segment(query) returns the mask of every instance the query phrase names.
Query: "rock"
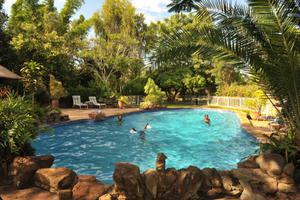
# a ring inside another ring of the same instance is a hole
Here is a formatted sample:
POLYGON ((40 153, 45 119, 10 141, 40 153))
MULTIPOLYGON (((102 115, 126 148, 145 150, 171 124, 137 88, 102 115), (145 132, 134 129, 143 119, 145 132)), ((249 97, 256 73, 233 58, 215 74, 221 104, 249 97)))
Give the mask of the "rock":
POLYGON ((78 175, 78 182, 96 182, 97 181, 96 176, 88 175, 78 175))
POLYGON ((282 174, 279 180, 278 181, 278 182, 288 184, 295 184, 295 182, 293 178, 285 174, 282 174))
POLYGON ((243 188, 244 188, 242 193, 240 197, 240 200, 266 200, 266 198, 262 195, 260 193, 254 192, 251 186, 248 182, 241 181, 241 184, 243 188))
POLYGON ((294 177, 295 167, 293 163, 289 163, 285 165, 283 169, 283 173, 291 177, 294 177))
POLYGON ((176 184, 179 174, 179 173, 176 169, 172 168, 170 168, 165 171, 166 172, 158 172, 159 177, 158 178, 158 184, 157 199, 171 199, 176 197, 177 186, 176 184))
POLYGON ((259 166, 256 162, 256 160, 257 156, 251 156, 249 157, 245 160, 241 161, 237 164, 238 168, 259 168, 259 166))
POLYGON ((251 186, 255 188, 259 188, 259 190, 269 194, 276 193, 278 188, 277 185, 277 180, 274 178, 270 176, 262 170, 260 169, 241 168, 239 169, 233 170, 231 171, 233 176, 237 178, 241 184, 241 181, 251 183, 251 186))
POLYGON ((67 168, 62 167, 60 168, 50 168, 40 169, 36 171, 34 178, 35 185, 51 192, 55 192, 56 193, 60 190, 72 189, 75 184, 77 183, 78 179, 78 178, 75 172, 67 168))
POLYGON ((231 171, 223 171, 219 172, 220 175, 222 180, 222 184, 224 189, 228 195, 233 195, 233 196, 241 194, 243 190, 242 186, 240 184, 238 179, 232 176, 233 175, 229 172, 231 171))
POLYGON ((297 189, 295 185, 293 184, 288 184, 279 182, 278 185, 278 190, 279 192, 288 193, 293 193, 297 192, 297 189))
POLYGON ((256 162, 262 170, 266 171, 270 176, 275 177, 279 177, 282 172, 285 164, 285 160, 284 159, 281 155, 277 154, 269 153, 271 154, 263 154, 259 155, 256 159, 256 162))
POLYGON ((97 181, 95 177, 94 176, 90 176, 84 175, 78 177, 78 181, 76 185, 75 185, 72 190, 74 200, 95 200, 106 193, 107 189, 107 187, 101 182, 97 181))
POLYGON ((90 119, 97 121, 100 121, 105 119, 106 117, 105 113, 104 113, 100 111, 101 112, 93 112, 88 114, 90 119))
POLYGON ((142 181, 141 179, 139 167, 135 165, 128 163, 116 163, 115 172, 114 170, 113 178, 115 183, 115 187, 117 192, 124 192, 128 198, 142 199, 144 194, 144 191, 142 187, 142 181))
POLYGON ((72 190, 70 189, 65 189, 63 190, 59 190, 56 192, 59 198, 59 200, 71 200, 72 198, 72 190))
POLYGON ((180 197, 181 200, 196 199, 198 198, 198 194, 197 193, 201 186, 204 181, 204 176, 201 171, 201 170, 196 167, 192 166, 191 166, 186 169, 183 169, 179 171, 179 174, 177 182, 178 186, 178 193, 180 197))
POLYGON ((206 192, 206 196, 210 198, 216 198, 223 192, 222 188, 213 188, 211 189, 206 192))
POLYGON ((165 171, 165 161, 167 158, 167 156, 166 155, 162 153, 158 153, 157 155, 156 164, 156 170, 159 171, 165 171))
POLYGON ((33 178, 34 174, 38 169, 43 168, 51 167, 53 163, 54 159, 54 157, 50 155, 46 155, 48 156, 40 156, 36 157, 32 156, 22 157, 16 157, 13 161, 10 167, 10 173, 13 177, 13 182, 16 187, 20 189, 22 189, 31 186, 33 182, 33 178))
POLYGON ((110 194, 107 194, 103 195, 100 197, 99 196, 99 200, 113 200, 112 196, 110 194))
POLYGON ((220 176, 216 169, 212 168, 204 168, 202 171, 203 175, 204 173, 205 179, 205 183, 208 189, 209 188, 221 188, 222 186, 222 181, 220 176))
POLYGON ((157 195, 158 183, 158 175, 157 171, 153 169, 150 169, 148 170, 143 173, 144 175, 145 184, 146 188, 149 192, 150 193, 152 198, 156 199, 157 195))

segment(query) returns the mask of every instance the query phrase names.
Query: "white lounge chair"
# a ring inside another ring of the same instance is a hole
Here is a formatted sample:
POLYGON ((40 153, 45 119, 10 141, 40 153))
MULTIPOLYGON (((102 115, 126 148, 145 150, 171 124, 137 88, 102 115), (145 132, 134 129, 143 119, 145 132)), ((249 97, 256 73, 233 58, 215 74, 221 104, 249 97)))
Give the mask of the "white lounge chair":
POLYGON ((106 104, 102 103, 98 103, 95 96, 89 96, 89 101, 95 106, 99 106, 99 110, 101 107, 102 106, 106 106, 106 104))
POLYGON ((81 100, 80 96, 76 95, 74 95, 73 97, 72 95, 73 101, 73 107, 78 106, 81 110, 81 107, 87 107, 88 110, 88 105, 81 102, 81 100))

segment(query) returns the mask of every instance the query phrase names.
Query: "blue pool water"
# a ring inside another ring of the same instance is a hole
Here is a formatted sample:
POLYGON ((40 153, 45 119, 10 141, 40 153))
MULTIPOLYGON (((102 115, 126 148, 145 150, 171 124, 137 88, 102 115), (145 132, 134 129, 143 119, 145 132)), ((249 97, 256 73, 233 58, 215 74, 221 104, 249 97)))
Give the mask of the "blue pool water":
POLYGON ((239 120, 235 113, 224 111, 196 109, 182 109, 180 110, 171 110, 152 112, 137 113, 124 116, 124 121, 122 125, 118 125, 116 118, 110 118, 101 122, 91 122, 89 121, 55 127, 52 134, 43 134, 32 143, 36 150, 38 155, 45 154, 53 154, 55 157, 55 166, 65 166, 70 168, 81 174, 87 174, 96 175, 99 180, 108 183, 112 182, 112 174, 114 170, 114 164, 117 162, 129 162, 134 163, 140 166, 141 171, 154 167, 157 152, 164 152, 167 156, 167 167, 174 167, 178 169, 193 165, 200 168, 209 167, 213 167, 219 169, 231 169, 236 167, 236 163, 245 157, 253 153, 258 148, 255 139, 241 129, 239 120), (129 131, 133 126, 138 130, 142 129, 146 123, 150 124, 152 128, 147 130, 145 140, 141 140, 138 133, 132 135, 129 131), (211 127, 203 122, 203 115, 209 114, 211 121, 211 127))

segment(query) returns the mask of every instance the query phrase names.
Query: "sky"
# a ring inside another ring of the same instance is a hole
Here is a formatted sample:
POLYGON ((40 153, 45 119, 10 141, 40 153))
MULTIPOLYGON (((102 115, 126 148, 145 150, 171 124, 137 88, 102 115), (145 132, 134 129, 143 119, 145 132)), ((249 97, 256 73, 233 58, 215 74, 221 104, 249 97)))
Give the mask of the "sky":
MULTIPOLYGON (((168 12, 168 10, 166 6, 172 1, 170 0, 128 0, 132 2, 132 3, 139 13, 144 13, 146 21, 148 24, 153 21, 154 22, 158 20, 161 20, 171 15, 168 12)), ((85 3, 77 13, 76 12, 75 18, 82 14, 87 18, 89 18, 95 11, 100 10, 104 1, 105 0, 85 0, 85 3)), ((11 5, 17 0, 3 0, 5 1, 4 6, 5 11, 6 9, 6 13, 10 13, 10 11, 11 5)), ((62 8, 66 0, 55 0, 55 4, 59 10, 62 8)), ((246 0, 235 0, 240 3, 245 3, 246 0)))
MULTIPOLYGON (((169 14, 166 5, 170 3, 170 0, 130 0, 139 13, 144 13, 147 24, 148 23, 152 22, 150 21, 155 21, 164 19, 166 17, 170 16, 170 12, 169 14)), ((87 18, 89 18, 95 11, 100 10, 104 1, 105 0, 85 0, 85 3, 78 12, 77 12, 75 17, 77 17, 81 14, 82 14, 87 18)), ((5 1, 4 6, 6 13, 10 13, 10 11, 11 5, 17 0, 3 0, 5 1)), ((66 0, 55 0, 55 4, 58 9, 62 8, 66 0)))

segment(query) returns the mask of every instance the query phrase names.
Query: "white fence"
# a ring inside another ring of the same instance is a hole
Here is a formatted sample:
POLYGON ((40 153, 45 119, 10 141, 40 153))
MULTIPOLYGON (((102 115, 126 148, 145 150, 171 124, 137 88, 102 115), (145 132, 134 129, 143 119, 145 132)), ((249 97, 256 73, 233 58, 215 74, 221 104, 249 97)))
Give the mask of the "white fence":
MULTIPOLYGON (((255 111, 257 110, 253 110, 253 108, 248 107, 246 102, 250 100, 256 100, 253 98, 233 97, 215 96, 212 96, 208 102, 208 105, 217 106, 227 107, 230 108, 248 110, 255 111)), ((265 106, 261 109, 262 113, 262 114, 269 115, 273 116, 277 114, 277 111, 269 100, 268 100, 265 106)))
POLYGON ((244 109, 251 110, 251 108, 250 108, 246 105, 246 101, 253 100, 254 100, 253 98, 249 98, 235 97, 229 97, 217 96, 213 96, 208 102, 209 105, 223 106, 224 107, 233 108, 244 109))

